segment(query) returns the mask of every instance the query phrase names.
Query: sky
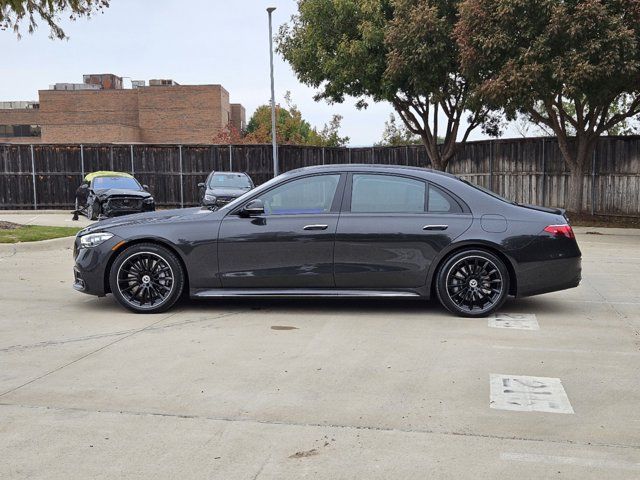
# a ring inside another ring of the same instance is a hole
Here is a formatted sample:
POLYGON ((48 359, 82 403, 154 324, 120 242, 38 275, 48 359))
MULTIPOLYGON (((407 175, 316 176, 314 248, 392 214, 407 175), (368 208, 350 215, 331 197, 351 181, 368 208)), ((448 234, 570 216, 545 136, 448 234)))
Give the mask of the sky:
MULTIPOLYGON (((22 39, 18 40, 12 32, 0 31, 0 101, 37 100, 37 91, 55 83, 81 83, 83 73, 111 73, 133 79, 170 78, 181 84, 221 84, 230 94, 230 101, 242 103, 246 109, 248 119, 257 106, 268 103, 270 98, 268 17, 265 8, 273 6, 274 33, 296 13, 296 2, 292 0, 189 0, 111 0, 111 7, 89 20, 61 21, 69 40, 50 40, 48 28, 43 25, 31 36, 24 25, 22 39)), ((342 105, 313 101, 315 90, 300 83, 287 63, 276 53, 274 59, 276 102, 284 104, 284 96, 288 90, 304 118, 319 129, 335 114, 343 115, 341 134, 349 137, 351 146, 368 146, 381 139, 385 122, 393 110, 388 103, 371 104, 366 110, 357 110, 354 99, 347 99, 342 105)), ((483 139, 480 129, 471 134, 470 139, 483 139)), ((507 130, 507 137, 518 134, 507 130)))

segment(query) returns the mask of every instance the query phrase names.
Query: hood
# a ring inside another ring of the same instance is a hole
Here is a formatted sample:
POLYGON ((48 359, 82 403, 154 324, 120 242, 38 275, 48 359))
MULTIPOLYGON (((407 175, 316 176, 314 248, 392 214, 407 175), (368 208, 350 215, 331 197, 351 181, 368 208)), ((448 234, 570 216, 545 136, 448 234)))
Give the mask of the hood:
POLYGON ((199 207, 180 209, 164 210, 127 215, 105 219, 94 223, 79 233, 82 235, 93 232, 100 231, 109 230, 113 228, 154 223, 161 223, 178 222, 184 220, 190 219, 197 215, 208 214, 215 214, 211 210, 199 207))
POLYGON ((218 187, 213 187, 215 188, 208 187, 206 191, 207 194, 218 196, 227 196, 238 197, 250 191, 250 188, 240 188, 218 187))
POLYGON ((151 196, 150 192, 145 191, 141 191, 122 189, 99 189, 94 191, 96 195, 101 198, 105 198, 113 196, 123 196, 143 198, 147 198, 151 196))

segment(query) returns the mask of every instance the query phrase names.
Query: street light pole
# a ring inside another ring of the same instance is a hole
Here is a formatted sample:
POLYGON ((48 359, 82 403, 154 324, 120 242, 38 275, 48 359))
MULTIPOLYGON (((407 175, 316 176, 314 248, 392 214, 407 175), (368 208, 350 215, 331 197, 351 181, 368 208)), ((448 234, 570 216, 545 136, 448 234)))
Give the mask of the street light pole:
POLYGON ((269 23, 269 34, 270 56, 270 68, 271 90, 271 119, 273 162, 274 177, 279 175, 278 162, 278 158, 276 136, 276 126, 275 103, 274 76, 273 53, 272 17, 272 12, 277 9, 275 6, 267 8, 269 23))

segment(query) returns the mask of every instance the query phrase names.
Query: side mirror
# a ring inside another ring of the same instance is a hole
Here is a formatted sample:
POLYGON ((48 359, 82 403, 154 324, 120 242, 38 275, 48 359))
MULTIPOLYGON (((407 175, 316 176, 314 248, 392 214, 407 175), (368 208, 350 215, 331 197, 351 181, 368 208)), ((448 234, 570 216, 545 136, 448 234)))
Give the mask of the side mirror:
POLYGON ((240 212, 245 216, 255 216, 264 214, 265 210, 263 201, 259 199, 255 199, 246 204, 240 212))
POLYGON ((205 188, 205 183, 203 182, 201 182, 197 184, 198 188, 202 188, 201 189, 205 188))
POLYGON ((146 191, 150 190, 149 189, 148 185, 144 184, 146 185, 143 185, 143 189, 146 191))

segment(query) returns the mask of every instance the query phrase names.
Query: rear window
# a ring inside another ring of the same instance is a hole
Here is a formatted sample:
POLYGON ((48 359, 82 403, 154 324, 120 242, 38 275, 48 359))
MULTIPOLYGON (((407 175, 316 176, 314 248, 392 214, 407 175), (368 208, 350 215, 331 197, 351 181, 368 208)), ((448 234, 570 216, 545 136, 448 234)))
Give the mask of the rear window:
POLYGON ((516 203, 503 197, 496 193, 488 189, 473 183, 461 178, 459 178, 462 182, 488 195, 492 197, 502 201, 506 203, 512 204, 516 204, 516 203))

